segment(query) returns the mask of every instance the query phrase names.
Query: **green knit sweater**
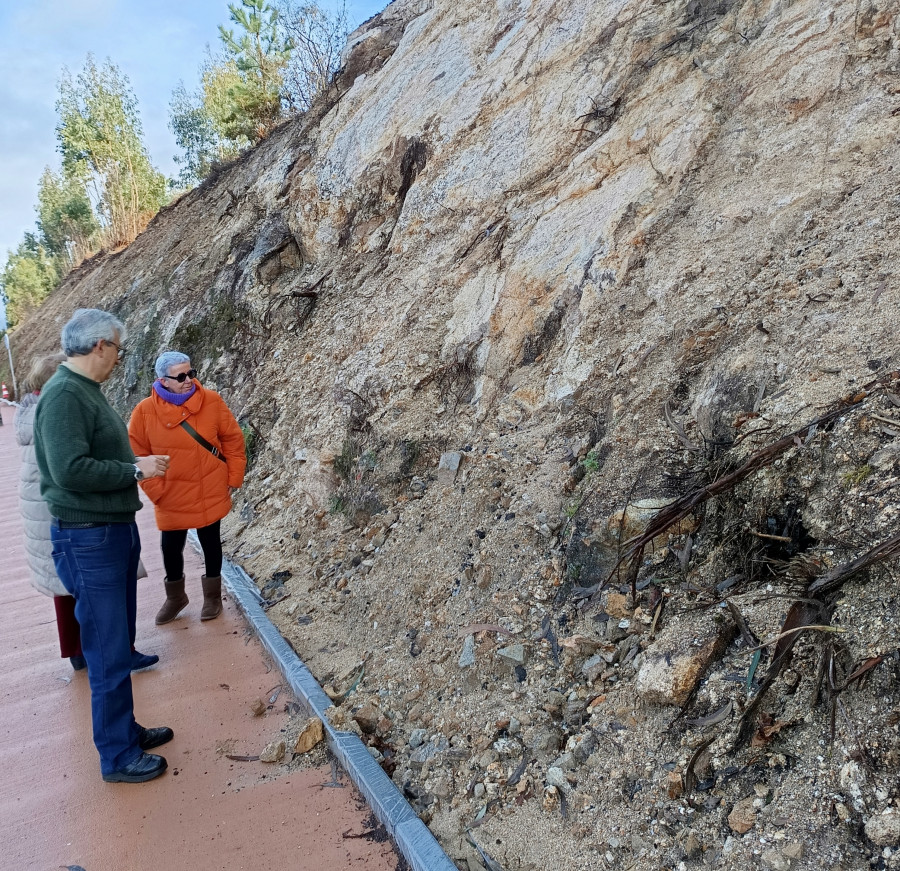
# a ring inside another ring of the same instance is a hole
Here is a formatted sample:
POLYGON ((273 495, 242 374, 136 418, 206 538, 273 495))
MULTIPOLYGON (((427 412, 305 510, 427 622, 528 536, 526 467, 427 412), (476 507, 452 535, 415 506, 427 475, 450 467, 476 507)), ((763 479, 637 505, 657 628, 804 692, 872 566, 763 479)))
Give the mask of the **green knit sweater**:
POLYGON ((141 506, 134 474, 134 457, 125 425, 101 392, 100 384, 62 365, 42 390, 34 421, 34 444, 41 480, 41 494, 54 517, 70 521, 115 523, 133 521, 135 513, 141 506))

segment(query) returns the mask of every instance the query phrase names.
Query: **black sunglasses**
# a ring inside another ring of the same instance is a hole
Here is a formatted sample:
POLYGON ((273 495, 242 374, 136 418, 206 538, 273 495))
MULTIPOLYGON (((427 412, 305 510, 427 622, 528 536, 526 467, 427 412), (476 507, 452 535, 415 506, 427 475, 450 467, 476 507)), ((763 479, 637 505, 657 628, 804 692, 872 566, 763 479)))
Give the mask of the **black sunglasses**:
POLYGON ((187 372, 183 372, 176 376, 162 376, 170 380, 175 380, 182 384, 187 379, 193 379, 196 377, 197 373, 195 369, 191 369, 187 372))

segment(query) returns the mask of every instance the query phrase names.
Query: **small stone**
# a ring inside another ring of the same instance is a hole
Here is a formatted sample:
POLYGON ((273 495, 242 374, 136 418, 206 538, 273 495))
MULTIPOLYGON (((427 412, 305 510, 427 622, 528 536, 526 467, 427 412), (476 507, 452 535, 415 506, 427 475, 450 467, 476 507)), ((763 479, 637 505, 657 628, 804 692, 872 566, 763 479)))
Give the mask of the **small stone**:
POLYGON ((710 618, 695 618, 692 624, 686 624, 687 618, 675 618, 653 645, 645 651, 635 684, 635 691, 644 701, 656 704, 679 706, 684 705, 712 663, 719 659, 736 631, 730 622, 720 624, 710 618), (693 640, 691 644, 685 645, 685 636, 693 640))
POLYGON ((628 596, 614 592, 609 592, 605 610, 611 617, 623 618, 631 616, 631 612, 628 606, 628 596))
POLYGON ((409 744, 412 749, 415 749, 421 746, 424 742, 427 736, 427 730, 423 728, 412 729, 409 740, 409 744))
POLYGON ((600 653, 595 655, 586 660, 581 669, 587 681, 594 683, 606 668, 606 661, 600 653))
POLYGON ((572 753, 563 753, 553 762, 551 767, 563 770, 573 770, 576 766, 575 760, 572 753))
POLYGON ((252 703, 251 707, 251 711, 254 716, 262 716, 265 712, 267 707, 265 702, 261 699, 257 699, 252 703))
POLYGON ((683 793, 683 782, 681 774, 673 771, 667 774, 665 782, 667 796, 672 800, 680 798, 683 793))
POLYGON ((262 752, 259 757, 260 761, 266 763, 278 763, 283 757, 286 750, 286 746, 284 740, 277 740, 269 743, 262 752))
POLYGON ((881 813, 870 817, 865 826, 865 834, 877 845, 883 847, 891 847, 900 845, 900 809, 890 808, 881 813))
POLYGON ((761 856, 763 864, 774 871, 790 871, 791 865, 790 860, 785 857, 777 850, 771 849, 763 852, 761 856))
POLYGON ((465 668, 475 665, 475 640, 473 635, 467 635, 463 643, 463 648, 458 661, 459 668, 465 668))
POLYGON ((736 803, 728 817, 728 822, 731 829, 739 834, 744 834, 750 830, 755 825, 756 819, 756 811, 753 805, 754 797, 748 797, 736 803))
POLYGON ((462 456, 459 452, 446 452, 441 455, 438 466, 438 476, 441 481, 445 483, 452 483, 455 479, 458 471, 462 456))
POLYGON ((317 717, 312 717, 307 722, 297 739, 294 749, 294 753, 305 753, 309 751, 324 739, 324 727, 322 721, 317 717))
POLYGON ((476 799, 480 799, 484 797, 486 790, 484 785, 481 781, 475 784, 473 790, 473 794, 476 799))
POLYGON ((410 757, 410 765, 422 767, 421 766, 449 748, 449 741, 442 736, 435 741, 431 741, 422 745, 414 750, 410 757))
POLYGON ((381 711, 375 706, 370 703, 365 705, 353 714, 353 718, 357 723, 362 731, 367 734, 371 734, 375 733, 379 722, 382 716, 381 711))
POLYGON ((786 845, 782 849, 782 853, 790 859, 793 860, 799 860, 803 858, 805 853, 804 846, 802 843, 797 842, 786 845))
POLYGON ((500 649, 497 651, 497 655, 512 665, 523 665, 525 661, 525 653, 524 646, 520 643, 516 643, 500 649))
POLYGON ((695 859, 699 858, 703 851, 702 843, 696 834, 692 830, 688 835, 685 842, 684 847, 685 854, 688 859, 695 859))
POLYGON ((563 789, 568 788, 569 784, 562 769, 561 768, 553 766, 547 769, 546 780, 547 785, 559 789, 563 789))

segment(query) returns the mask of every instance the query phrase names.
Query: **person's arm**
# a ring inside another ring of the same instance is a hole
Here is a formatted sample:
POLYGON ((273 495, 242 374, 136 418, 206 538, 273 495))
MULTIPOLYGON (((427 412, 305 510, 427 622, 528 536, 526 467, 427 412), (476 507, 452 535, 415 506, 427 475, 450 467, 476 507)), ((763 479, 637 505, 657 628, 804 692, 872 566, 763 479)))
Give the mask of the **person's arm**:
POLYGON ((100 460, 91 456, 89 436, 94 427, 94 409, 87 406, 69 391, 65 390, 55 396, 52 403, 41 405, 37 416, 35 437, 40 440, 50 476, 57 486, 67 490, 105 492, 124 489, 134 483, 134 464, 130 462, 113 459, 100 460))
POLYGON ((162 497, 165 488, 166 478, 160 474, 152 475, 144 466, 144 460, 150 459, 152 455, 152 448, 145 424, 145 418, 138 405, 133 412, 128 425, 129 438, 137 463, 145 474, 145 478, 139 484, 153 504, 157 504, 162 497))
POLYGON ((226 461, 228 472, 228 486, 237 489, 242 485, 247 463, 244 437, 240 427, 224 400, 219 397, 220 405, 218 431, 219 440, 222 448, 222 454, 226 461))

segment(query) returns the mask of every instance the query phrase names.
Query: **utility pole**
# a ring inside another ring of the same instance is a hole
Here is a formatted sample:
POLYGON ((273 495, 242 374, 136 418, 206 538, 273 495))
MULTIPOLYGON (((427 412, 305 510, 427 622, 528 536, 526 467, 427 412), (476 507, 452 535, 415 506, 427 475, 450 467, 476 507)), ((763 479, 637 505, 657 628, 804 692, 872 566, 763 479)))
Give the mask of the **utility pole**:
POLYGON ((8 334, 8 332, 5 332, 3 338, 8 355, 10 371, 13 384, 13 396, 18 398, 18 392, 16 379, 8 334))

